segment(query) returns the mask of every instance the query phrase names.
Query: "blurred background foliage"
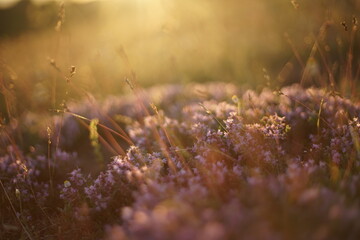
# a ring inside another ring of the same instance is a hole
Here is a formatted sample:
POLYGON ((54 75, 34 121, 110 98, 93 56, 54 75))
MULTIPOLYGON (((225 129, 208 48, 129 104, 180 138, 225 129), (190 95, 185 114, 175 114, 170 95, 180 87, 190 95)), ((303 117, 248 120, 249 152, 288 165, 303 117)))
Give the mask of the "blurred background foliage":
POLYGON ((358 82, 357 70, 359 65, 359 38, 353 30, 360 11, 360 0, 299 0, 295 1, 285 0, 225 0, 135 0, 93 1, 81 4, 73 1, 44 1, 40 4, 24 0, 0 9, 0 77, 3 95, 14 94, 19 101, 22 109, 47 110, 52 106, 57 108, 64 98, 77 99, 84 96, 84 92, 89 92, 97 96, 122 93, 129 90, 124 80, 128 78, 135 79, 142 87, 164 83, 177 83, 215 81, 235 82, 241 86, 259 89, 267 86, 274 88, 301 81, 306 70, 310 76, 305 85, 327 86, 330 80, 328 74, 330 68, 338 87, 344 82, 358 82), (71 78, 71 87, 67 80, 73 65, 77 72, 71 78), (351 67, 349 71, 349 48, 351 52, 351 67), (314 52, 314 46, 321 50, 314 52), (351 79, 343 80, 351 75, 351 79))

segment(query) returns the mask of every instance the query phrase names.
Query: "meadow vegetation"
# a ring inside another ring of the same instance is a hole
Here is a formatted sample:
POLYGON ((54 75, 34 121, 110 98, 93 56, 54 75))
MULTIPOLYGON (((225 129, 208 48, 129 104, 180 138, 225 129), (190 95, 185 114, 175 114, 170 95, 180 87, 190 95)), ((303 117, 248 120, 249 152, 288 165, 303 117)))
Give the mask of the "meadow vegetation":
POLYGON ((92 2, 83 6, 68 2, 38 7, 28 11, 29 28, 24 32, 0 36, 0 239, 207 239, 360 239, 360 113, 359 92, 360 64, 358 24, 360 6, 358 1, 249 1, 148 1, 122 1, 92 2))

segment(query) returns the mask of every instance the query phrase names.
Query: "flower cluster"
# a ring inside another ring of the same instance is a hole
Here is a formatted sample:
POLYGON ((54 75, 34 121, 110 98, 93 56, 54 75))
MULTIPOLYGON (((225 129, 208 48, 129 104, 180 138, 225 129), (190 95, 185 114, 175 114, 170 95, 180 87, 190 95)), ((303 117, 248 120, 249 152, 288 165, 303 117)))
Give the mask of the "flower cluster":
MULTIPOLYGON (((256 239, 268 238, 331 239, 357 239, 360 235, 358 219, 360 212, 360 106, 348 100, 319 89, 303 89, 297 85, 286 87, 277 92, 266 89, 259 93, 248 90, 243 93, 233 85, 209 84, 210 85, 171 86, 155 87, 140 96, 109 97, 98 112, 93 105, 80 103, 68 107, 89 119, 98 118, 103 125, 112 128, 116 122, 125 130, 134 145, 128 146, 124 154, 114 157, 107 163, 106 168, 91 172, 78 166, 85 166, 87 160, 58 150, 50 160, 44 155, 29 154, 20 159, 18 152, 9 148, 8 153, 0 157, 0 177, 15 206, 34 221, 42 222, 43 216, 27 210, 34 204, 63 210, 59 213, 46 209, 47 214, 57 218, 59 222, 70 219, 81 225, 89 235, 99 233, 110 239, 235 239, 239 238, 256 239), (49 181, 49 169, 54 171, 55 180, 49 181), (25 196, 34 196, 32 202, 25 196)), ((83 142, 86 132, 72 116, 64 116, 61 133, 68 141, 61 146, 70 149, 83 142)), ((67 232, 75 231, 76 225, 67 224, 67 232)), ((12 213, 9 207, 5 212, 8 217, 12 213)), ((79 150, 79 156, 88 156, 79 150)))

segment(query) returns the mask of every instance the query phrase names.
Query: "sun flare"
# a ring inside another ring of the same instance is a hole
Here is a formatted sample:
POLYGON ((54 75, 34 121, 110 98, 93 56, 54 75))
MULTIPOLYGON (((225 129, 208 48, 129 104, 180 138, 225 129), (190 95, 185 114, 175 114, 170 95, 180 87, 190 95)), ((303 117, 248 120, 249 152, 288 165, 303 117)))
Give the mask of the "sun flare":
POLYGON ((188 239, 209 240, 254 239, 349 239, 360 240, 360 44, 359 25, 360 1, 264 0, 0 0, 0 239, 148 240, 188 239))

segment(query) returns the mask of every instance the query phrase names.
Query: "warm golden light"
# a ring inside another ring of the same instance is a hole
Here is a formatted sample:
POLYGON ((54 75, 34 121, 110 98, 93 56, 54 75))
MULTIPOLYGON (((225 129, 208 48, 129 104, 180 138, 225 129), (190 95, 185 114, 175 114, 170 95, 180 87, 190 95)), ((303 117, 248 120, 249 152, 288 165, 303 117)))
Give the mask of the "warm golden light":
MULTIPOLYGON (((314 43, 314 35, 321 27, 325 18, 331 14, 334 19, 334 25, 341 17, 341 12, 345 11, 345 4, 335 7, 329 4, 328 9, 311 15, 305 15, 302 11, 311 7, 315 8, 320 4, 303 2, 299 7, 295 8, 291 2, 275 1, 228 0, 225 5, 221 0, 213 1, 200 0, 196 1, 130 0, 106 1, 73 0, 64 1, 65 13, 60 35, 53 31, 56 24, 60 1, 50 1, 38 0, 31 2, 42 3, 42 7, 29 7, 25 14, 28 22, 22 23, 18 20, 13 20, 14 25, 19 22, 18 28, 27 27, 26 44, 33 46, 26 50, 31 52, 20 60, 15 57, 19 47, 25 42, 24 38, 13 39, 6 43, 6 49, 3 53, 4 57, 15 68, 26 65, 25 61, 33 62, 35 56, 39 62, 51 57, 64 66, 76 65, 82 75, 79 80, 87 87, 94 86, 94 81, 106 82, 103 90, 114 90, 112 86, 114 79, 122 79, 130 70, 136 73, 139 82, 149 85, 158 82, 179 82, 215 80, 236 81, 251 85, 260 82, 264 82, 263 69, 268 69, 270 75, 277 76, 283 81, 291 77, 288 66, 292 66, 293 73, 301 69, 290 58, 294 49, 307 47, 314 43), (128 63, 118 54, 120 48, 124 49, 128 63), (36 35, 30 32, 37 28, 36 35), (301 27, 302 31, 293 31, 301 27), (21 65, 18 61, 24 61, 21 65)), ((14 69, 21 75, 22 69, 14 69)), ((1 3, 13 3, 8 0, 1 3)))
POLYGON ((360 69, 359 0, 326 1, 302 0, 0 0, 0 239, 98 239, 111 240, 186 239, 209 240, 251 239, 359 239, 360 233, 360 69))
POLYGON ((0 8, 6 8, 11 6, 17 3, 19 0, 3 0, 1 1, 0 2, 0 8))

